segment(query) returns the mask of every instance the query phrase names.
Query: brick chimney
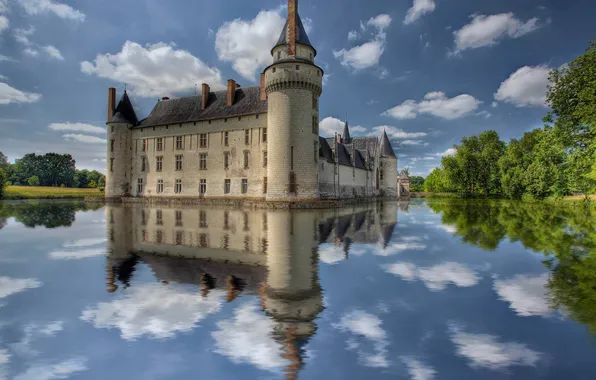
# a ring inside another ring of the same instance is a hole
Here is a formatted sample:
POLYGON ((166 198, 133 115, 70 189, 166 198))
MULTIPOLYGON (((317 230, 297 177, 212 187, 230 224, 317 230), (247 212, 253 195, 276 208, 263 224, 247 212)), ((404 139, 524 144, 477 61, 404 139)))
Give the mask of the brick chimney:
POLYGON ((267 100, 267 96, 265 88, 265 72, 261 73, 260 82, 260 100, 262 101, 267 100))
POLYGON ((288 32, 289 50, 289 57, 296 57, 296 51, 297 29, 297 14, 298 0, 288 0, 288 27, 287 34, 288 32))
POLYGON ((202 109, 208 108, 207 107, 210 91, 210 87, 208 84, 204 83, 202 84, 201 99, 202 109))
POLYGON ((228 80, 227 99, 227 106, 232 106, 234 103, 235 97, 236 83, 233 79, 229 79, 231 80, 228 80))
POLYGON ((108 93, 108 116, 107 120, 108 122, 112 119, 113 113, 116 107, 116 89, 114 88, 109 88, 108 93))
POLYGON ((342 143, 342 136, 339 134, 336 135, 337 139, 337 143, 340 144, 342 143))

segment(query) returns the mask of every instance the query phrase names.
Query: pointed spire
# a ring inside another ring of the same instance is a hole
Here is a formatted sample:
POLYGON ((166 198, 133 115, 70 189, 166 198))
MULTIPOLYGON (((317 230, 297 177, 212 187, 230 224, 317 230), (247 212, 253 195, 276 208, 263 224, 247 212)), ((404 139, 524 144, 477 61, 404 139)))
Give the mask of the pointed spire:
POLYGON ((391 145, 390 139, 388 137, 385 130, 384 129, 381 141, 381 153, 383 156, 396 157, 396 156, 391 145))
POLYGON ((342 137, 343 137, 343 142, 347 144, 349 144, 351 141, 351 137, 350 135, 348 121, 346 120, 345 122, 344 129, 342 137))
POLYGON ((293 55, 291 51, 290 54, 295 56, 295 42, 309 46, 314 49, 308 37, 298 12, 298 0, 288 0, 288 18, 277 42, 275 46, 290 44, 290 48, 294 47, 293 55))
POLYGON ((125 90, 119 102, 114 111, 109 123, 126 123, 134 125, 138 124, 138 119, 135 112, 126 90, 125 90))

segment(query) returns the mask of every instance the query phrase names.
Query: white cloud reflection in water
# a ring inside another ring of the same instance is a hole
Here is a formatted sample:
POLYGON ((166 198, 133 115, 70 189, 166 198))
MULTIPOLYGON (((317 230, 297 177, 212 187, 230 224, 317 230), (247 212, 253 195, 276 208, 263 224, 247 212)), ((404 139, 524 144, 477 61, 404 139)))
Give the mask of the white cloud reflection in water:
POLYGON ((383 368, 389 367, 391 363, 387 356, 387 347, 389 343, 386 331, 382 327, 382 322, 380 318, 375 315, 362 310, 354 310, 343 315, 338 323, 333 326, 341 331, 347 332, 351 334, 347 341, 347 349, 356 351, 361 364, 368 367, 383 368), (372 345, 372 350, 363 348, 365 342, 372 345))
POLYGON ((387 272, 399 276, 406 281, 412 281, 419 280, 423 281, 427 288, 433 291, 444 290, 449 284, 453 284, 459 287, 470 287, 475 285, 479 282, 480 278, 475 272, 463 264, 452 262, 447 262, 427 267, 419 267, 413 263, 401 262, 396 263, 383 266, 383 269, 387 272))
POLYGON ((493 287, 501 299, 509 303, 511 308, 520 316, 547 316, 551 314, 551 310, 548 301, 548 290, 546 286, 550 276, 546 273, 537 276, 527 275, 517 275, 509 279, 495 279, 493 287))

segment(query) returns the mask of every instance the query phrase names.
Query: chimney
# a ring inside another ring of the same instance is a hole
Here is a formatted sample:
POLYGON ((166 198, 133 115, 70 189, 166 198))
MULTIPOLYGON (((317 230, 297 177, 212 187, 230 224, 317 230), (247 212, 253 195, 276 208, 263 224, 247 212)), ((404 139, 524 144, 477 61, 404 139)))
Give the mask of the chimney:
POLYGON ((228 80, 227 99, 227 106, 232 106, 234 103, 235 97, 236 83, 233 79, 229 79, 231 80, 228 80))
POLYGON ((210 89, 209 85, 205 83, 203 83, 202 86, 201 98, 202 104, 202 109, 208 108, 207 107, 209 97, 210 89))
POLYGON ((296 51, 297 29, 297 14, 298 0, 288 0, 288 31, 287 29, 288 36, 287 36, 289 43, 289 57, 296 57, 296 51))
POLYGON ((260 100, 263 101, 267 100, 267 96, 265 88, 265 72, 261 73, 260 82, 260 100))
POLYGON ((108 122, 112 119, 113 113, 116 107, 116 89, 114 88, 109 88, 108 93, 108 116, 107 120, 108 122))

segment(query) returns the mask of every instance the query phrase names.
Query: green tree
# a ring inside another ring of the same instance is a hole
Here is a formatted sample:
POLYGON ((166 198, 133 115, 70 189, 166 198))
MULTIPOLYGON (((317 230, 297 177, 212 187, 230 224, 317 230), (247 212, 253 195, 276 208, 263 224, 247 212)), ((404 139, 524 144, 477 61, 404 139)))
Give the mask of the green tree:
POLYGON ((410 174, 410 169, 409 167, 405 167, 403 170, 404 174, 406 174, 409 178, 410 174))
POLYGON ((530 132, 526 132, 520 140, 512 139, 508 145, 503 155, 498 162, 501 178, 501 186, 503 194, 510 199, 521 199, 524 194, 527 190, 529 183, 527 174, 528 168, 534 160, 535 150, 539 141, 543 134, 542 129, 536 129, 530 132))
POLYGON ((95 181, 93 180, 91 180, 88 185, 89 188, 97 188, 97 185, 95 181))
POLYGON ((439 168, 435 168, 427 177, 424 182, 424 191, 429 192, 449 192, 454 191, 454 189, 446 175, 445 171, 439 168))
POLYGON ((0 167, 1 169, 5 169, 8 164, 9 166, 8 158, 4 153, 0 151, 0 167))
POLYGON ((1 167, 0 170, 0 199, 2 199, 3 198, 4 192, 6 185, 7 179, 6 181, 6 176, 3 169, 1 167))
POLYGON ((31 176, 27 181, 30 187, 31 186, 39 186, 40 182, 38 177, 36 176, 31 176))
POLYGON ((410 177, 410 190, 414 192, 419 192, 424 191, 424 184, 425 180, 423 177, 419 176, 414 176, 410 177))

